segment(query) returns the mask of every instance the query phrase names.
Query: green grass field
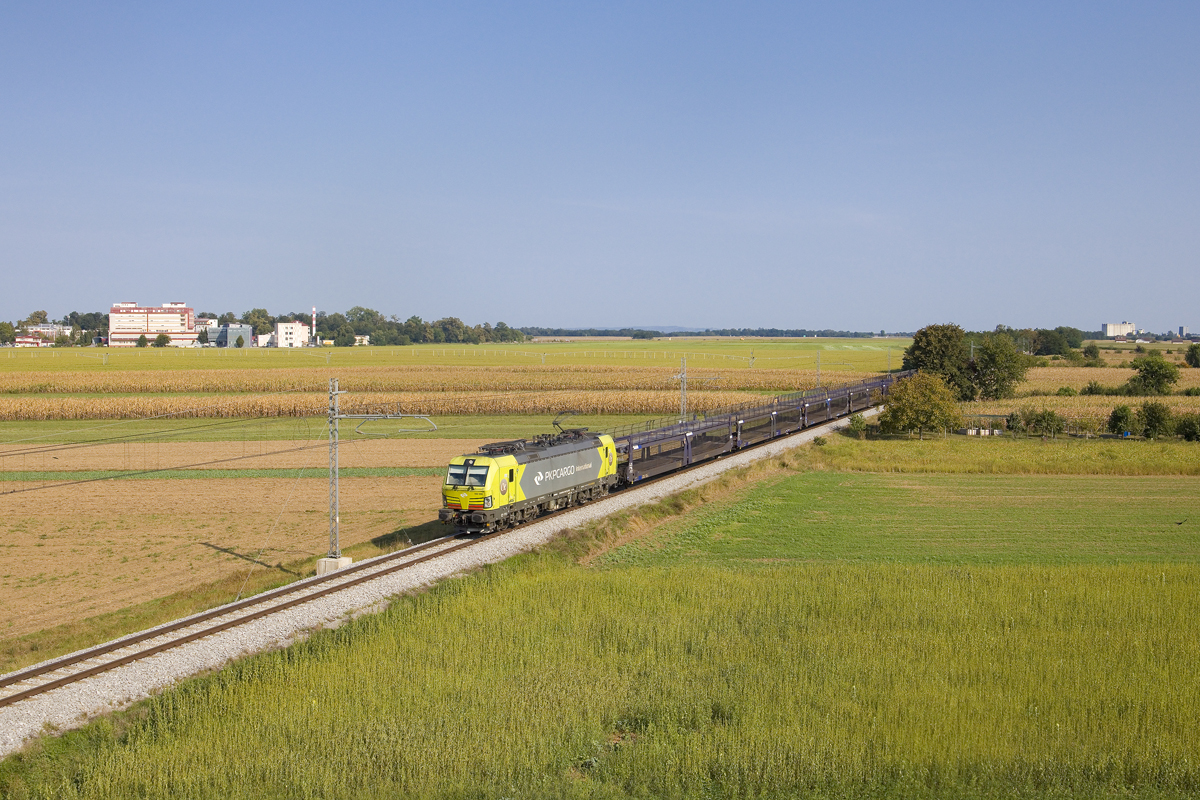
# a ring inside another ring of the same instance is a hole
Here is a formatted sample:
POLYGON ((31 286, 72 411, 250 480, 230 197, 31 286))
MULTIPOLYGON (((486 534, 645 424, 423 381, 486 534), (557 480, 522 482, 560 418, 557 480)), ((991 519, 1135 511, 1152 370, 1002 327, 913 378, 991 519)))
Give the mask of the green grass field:
MULTIPOLYGON (((115 441, 243 441, 316 440, 329 437, 325 418, 270 417, 266 418, 117 420, 85 421, 0 421, 0 444, 19 444, 30 445, 115 441)), ((363 426, 364 434, 355 434, 356 424, 344 422, 340 425, 340 438, 345 441, 385 435, 391 438, 436 439, 517 439, 552 432, 555 415, 538 414, 534 415, 460 416, 439 416, 434 418, 439 430, 426 433, 396 433, 402 423, 390 421, 371 422, 363 426)), ((564 425, 600 431, 652 419, 653 415, 580 415, 565 418, 564 425)), ((405 419, 404 426, 417 427, 421 422, 405 419)))
MULTIPOLYGON (((0 793, 14 797, 798 797, 1193 797, 1200 788, 1200 578, 1199 495, 1192 475, 1097 475, 1096 451, 1065 448, 1022 475, 1019 455, 1038 463, 1036 442, 831 440, 666 504, 660 513, 635 512, 537 555, 522 557, 396 603, 384 614, 355 621, 284 652, 255 657, 60 738, 46 739, 0 766, 0 793), (891 471, 863 472, 851 466, 881 460, 891 471), (575 556, 594 550, 601 555, 582 567, 575 556), (933 470, 935 451, 953 470, 933 470), (1006 471, 977 474, 996 462, 1006 471)), ((1141 460, 1151 471, 1171 462, 1149 446, 1141 460)))
POLYGON ((1188 797, 1200 786, 1197 763, 1200 637, 1195 636, 1200 582, 1193 566, 954 567, 831 563, 745 569, 695 565, 598 571, 566 566, 557 558, 526 558, 401 602, 381 616, 363 619, 282 653, 256 657, 141 704, 135 711, 44 743, 0 766, 0 785, 9 797, 710 797, 1188 797))
POLYGON ((0 349, 0 371, 59 371, 177 369, 250 369, 312 367, 379 366, 406 364, 465 366, 505 366, 523 364, 624 365, 637 366, 675 363, 686 356, 690 368, 749 366, 752 359, 754 368, 815 368, 819 351, 823 368, 886 371, 890 357, 893 368, 899 369, 903 351, 912 339, 836 339, 828 338, 794 339, 665 338, 653 340, 613 340, 570 342, 533 342, 498 345, 417 345, 406 347, 312 348, 248 348, 240 350, 209 348, 100 348, 0 349))
POLYGON ((814 561, 936 563, 961 565, 1008 564, 1118 564, 1134 562, 1200 563, 1200 498, 1196 497, 1197 481, 1190 477, 1148 477, 904 474, 806 472, 762 481, 730 503, 707 504, 664 526, 653 536, 611 551, 602 563, 651 565, 705 563, 756 565, 814 561))
POLYGON ((1111 439, 1080 439, 1064 438, 1045 441, 1035 438, 948 436, 920 440, 899 438, 856 440, 846 435, 829 437, 827 446, 803 449, 797 456, 807 468, 857 472, 925 472, 987 474, 1111 475, 1200 475, 1200 445, 1181 441, 1130 441, 1111 439))

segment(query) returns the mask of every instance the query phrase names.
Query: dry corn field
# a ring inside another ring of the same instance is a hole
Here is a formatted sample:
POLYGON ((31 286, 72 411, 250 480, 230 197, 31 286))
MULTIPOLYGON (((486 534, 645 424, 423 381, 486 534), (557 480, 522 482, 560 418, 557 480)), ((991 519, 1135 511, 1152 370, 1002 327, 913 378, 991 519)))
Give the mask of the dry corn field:
MULTIPOLYGON (((1131 369, 1090 367, 1052 367, 1031 369, 1027 374, 1026 379, 1017 389, 1018 395, 1025 395, 1035 391, 1043 391, 1054 392, 1063 387, 1069 387, 1078 391, 1090 382, 1094 381, 1104 386, 1116 387, 1128 381, 1136 373, 1131 369)), ((1200 387, 1200 369, 1180 368, 1179 380, 1175 387, 1176 391, 1194 387, 1200 387)))
MULTIPOLYGON (((340 389, 352 392, 394 392, 584 390, 656 390, 675 386, 678 365, 659 367, 630 367, 603 365, 472 367, 420 366, 322 368, 238 369, 154 371, 24 372, 0 374, 0 394, 67 394, 258 393, 292 391, 319 391, 327 388, 329 377, 338 377, 340 389)), ((693 368, 692 380, 711 381, 718 390, 786 392, 817 386, 816 370, 693 368)), ((875 373, 824 370, 825 382, 847 383, 872 377, 875 373)))
POLYGON ((1168 406, 1175 415, 1200 413, 1200 396, 1183 396, 1175 395, 1160 397, 1080 396, 1069 397, 1051 396, 1028 397, 996 401, 964 403, 962 407, 964 415, 1007 415, 1017 409, 1029 407, 1038 410, 1052 410, 1066 418, 1069 423, 1102 428, 1115 406, 1124 404, 1136 410, 1145 402, 1159 402, 1168 406))
MULTIPOLYGON (((323 417, 327 408, 326 389, 332 370, 315 368, 27 372, 0 373, 0 420, 25 421, 132 419, 168 415, 186 418, 323 417)), ((679 410, 677 368, 586 365, 463 367, 418 365, 347 367, 336 370, 340 388, 350 393, 342 398, 343 410, 354 412, 389 406, 408 412, 450 415, 496 415, 520 413, 556 413, 567 407, 585 414, 669 414, 679 410)), ((1048 407, 1077 420, 1105 418, 1115 404, 1141 402, 1138 398, 1039 396, 1068 386, 1078 392, 1091 381, 1115 388, 1135 374, 1129 369, 1052 366, 1030 370, 1015 399, 968 405, 966 414, 1006 414, 1022 403, 1048 407)), ((817 370, 698 368, 690 376, 689 409, 702 412, 744 403, 762 395, 809 389, 818 386, 817 370)), ((819 379, 826 386, 873 378, 877 373, 824 370, 819 379)), ((1163 399, 1177 411, 1200 411, 1199 398, 1172 396, 1163 399)), ((1176 391, 1200 386, 1200 369, 1181 369, 1176 391)))
MULTIPOLYGON (((0 375, 0 420, 24 421, 130 419, 169 415, 182 418, 285 417, 321 416, 326 413, 329 370, 314 368, 291 369, 142 371, 110 372, 20 372, 0 375)), ((343 411, 354 412, 389 406, 406 412, 451 415, 557 413, 566 407, 587 414, 668 414, 679 410, 679 393, 675 367, 559 366, 545 367, 538 365, 499 368, 427 366, 395 367, 351 367, 336 371, 340 389, 351 393, 341 399, 343 411)), ((816 370, 697 369, 693 381, 709 388, 689 391, 689 409, 708 411, 753 400, 753 393, 773 394, 817 387, 819 379, 816 370)), ((822 376, 826 384, 855 382, 872 376, 871 372, 826 372, 822 376)))

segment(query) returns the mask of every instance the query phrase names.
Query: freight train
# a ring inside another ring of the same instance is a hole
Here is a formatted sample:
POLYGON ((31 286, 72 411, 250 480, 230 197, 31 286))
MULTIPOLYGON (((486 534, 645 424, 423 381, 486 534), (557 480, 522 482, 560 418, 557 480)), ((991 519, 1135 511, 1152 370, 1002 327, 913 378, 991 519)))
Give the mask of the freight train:
POLYGON ((483 445, 478 452, 457 457, 449 465, 443 488, 439 520, 462 533, 483 533, 502 530, 548 512, 600 498, 617 489, 807 428, 879 404, 894 381, 911 373, 898 373, 849 385, 780 395, 765 403, 750 404, 713 413, 655 420, 606 433, 591 433, 584 429, 569 429, 529 439, 483 445))

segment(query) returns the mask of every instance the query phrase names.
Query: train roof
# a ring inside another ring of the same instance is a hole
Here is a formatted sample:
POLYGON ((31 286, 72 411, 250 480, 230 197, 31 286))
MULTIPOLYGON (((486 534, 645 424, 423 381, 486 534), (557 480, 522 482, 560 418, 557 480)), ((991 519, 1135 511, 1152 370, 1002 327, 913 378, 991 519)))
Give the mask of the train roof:
POLYGON ((530 439, 522 439, 486 444, 479 447, 479 452, 489 456, 516 455, 520 461, 528 460, 556 455, 560 453, 576 451, 584 447, 588 448, 597 446, 600 434, 589 432, 587 428, 566 429, 558 433, 541 435, 530 439))

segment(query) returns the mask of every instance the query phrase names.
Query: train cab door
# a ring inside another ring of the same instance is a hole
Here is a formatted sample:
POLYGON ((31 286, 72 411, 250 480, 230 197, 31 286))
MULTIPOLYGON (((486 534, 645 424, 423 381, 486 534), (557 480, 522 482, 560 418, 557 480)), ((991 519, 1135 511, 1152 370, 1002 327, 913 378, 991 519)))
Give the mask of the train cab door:
POLYGON ((508 471, 508 481, 507 479, 508 490, 507 501, 510 503, 514 501, 516 493, 515 480, 514 481, 515 473, 515 469, 511 468, 508 471))

